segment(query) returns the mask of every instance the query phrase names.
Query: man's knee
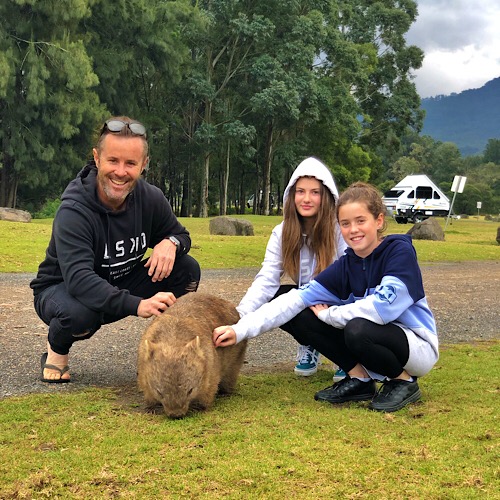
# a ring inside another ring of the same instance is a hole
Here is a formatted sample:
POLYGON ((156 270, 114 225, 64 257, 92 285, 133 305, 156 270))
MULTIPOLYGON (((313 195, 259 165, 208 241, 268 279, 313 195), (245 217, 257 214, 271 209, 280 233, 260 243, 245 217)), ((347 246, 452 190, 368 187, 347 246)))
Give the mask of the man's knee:
POLYGON ((183 293, 196 292, 198 288, 201 276, 201 271, 199 263, 192 256, 185 254, 176 261, 172 272, 176 277, 175 281, 182 283, 183 293))
POLYGON ((35 298, 35 309, 40 318, 54 331, 66 334, 70 333, 80 334, 91 330, 96 331, 99 327, 101 323, 101 313, 92 310, 73 297, 68 294, 63 282, 48 289, 35 298))
POLYGON ((192 257, 188 255, 185 256, 189 258, 188 263, 187 275, 188 277, 186 285, 186 292, 196 292, 198 288, 200 282, 201 276, 201 271, 199 263, 192 257))
POLYGON ((77 301, 74 300, 66 302, 58 307, 57 314, 52 317, 49 322, 49 327, 48 340, 53 351, 62 355, 67 354, 74 342, 90 338, 100 327, 102 323, 101 318, 101 314, 87 308, 77 301))
POLYGON ((102 323, 102 313, 94 311, 89 309, 79 302, 75 301, 71 305, 66 311, 64 323, 64 329, 71 332, 71 335, 77 340, 82 340, 91 336, 99 329, 102 323))

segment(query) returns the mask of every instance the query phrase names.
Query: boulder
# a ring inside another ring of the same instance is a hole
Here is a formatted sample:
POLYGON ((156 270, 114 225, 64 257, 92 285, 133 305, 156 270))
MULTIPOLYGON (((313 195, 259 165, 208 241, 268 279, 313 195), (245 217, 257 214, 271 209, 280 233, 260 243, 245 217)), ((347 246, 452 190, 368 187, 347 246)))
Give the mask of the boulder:
POLYGON ((228 217, 224 216, 216 217, 210 220, 209 227, 210 234, 216 235, 245 236, 253 236, 254 234, 253 225, 247 220, 228 217))
POLYGON ((406 233, 411 235, 413 239, 418 239, 440 241, 444 241, 445 237, 444 232, 439 223, 436 219, 431 217, 419 223, 417 223, 406 233))
POLYGON ((29 212, 5 207, 0 207, 0 220, 4 220, 14 222, 31 222, 31 215, 29 212))

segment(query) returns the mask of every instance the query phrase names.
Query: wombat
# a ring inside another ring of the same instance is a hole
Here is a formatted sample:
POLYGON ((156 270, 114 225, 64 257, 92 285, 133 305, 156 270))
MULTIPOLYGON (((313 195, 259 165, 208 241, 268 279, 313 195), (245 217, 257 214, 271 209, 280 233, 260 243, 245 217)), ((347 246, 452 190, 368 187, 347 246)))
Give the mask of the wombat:
POLYGON ((166 415, 172 418, 183 418, 190 409, 206 409, 210 407, 217 393, 230 394, 234 390, 239 372, 244 360, 247 341, 228 347, 215 348, 212 341, 212 331, 217 326, 235 324, 240 318, 233 304, 219 297, 196 292, 182 296, 160 316, 153 320, 142 335, 138 352, 138 387, 144 394, 146 406, 151 410, 160 402, 166 415))

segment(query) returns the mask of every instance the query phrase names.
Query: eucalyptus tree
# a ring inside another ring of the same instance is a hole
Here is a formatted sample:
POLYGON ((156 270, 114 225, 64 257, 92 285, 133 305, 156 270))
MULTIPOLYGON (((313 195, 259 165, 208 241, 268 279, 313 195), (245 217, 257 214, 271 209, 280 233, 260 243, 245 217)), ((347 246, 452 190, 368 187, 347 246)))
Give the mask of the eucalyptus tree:
MULTIPOLYGON (((255 151, 254 159, 256 178, 262 179, 255 192, 262 190, 267 214, 271 180, 284 160, 295 163, 303 156, 316 154, 327 160, 344 185, 357 179, 370 180, 382 166, 380 156, 389 148, 398 150, 400 138, 409 126, 418 129, 420 122, 419 101, 411 77, 411 70, 420 66, 422 57, 421 50, 405 45, 404 34, 416 17, 416 4, 412 1, 368 1, 304 0, 300 2, 223 0, 206 0, 195 3, 205 24, 202 29, 190 33, 192 65, 177 90, 181 98, 182 117, 179 122, 186 138, 192 161, 198 164, 191 177, 199 184, 196 203, 199 216, 207 216, 210 185, 220 190, 221 198, 225 198, 227 169, 233 150, 227 141, 241 140, 228 136, 228 124, 239 123, 256 129, 251 151, 255 151), (211 173, 211 163, 218 159, 221 185, 217 186, 211 173)), ((238 157, 230 176, 242 177, 242 165, 249 165, 238 157)))
POLYGON ((288 141, 301 141, 301 156, 316 154, 328 163, 342 187, 355 180, 369 180, 377 175, 382 166, 380 156, 390 150, 397 151, 401 137, 410 129, 420 130, 422 117, 419 98, 412 80, 411 71, 420 67, 423 56, 422 51, 416 47, 406 45, 404 35, 417 16, 416 3, 411 0, 398 1, 346 0, 325 0, 294 2, 253 2, 253 9, 273 21, 274 28, 263 46, 262 55, 253 65, 250 75, 255 74, 261 88, 249 93, 259 123, 257 130, 265 145, 263 190, 267 193, 274 151, 288 141))
POLYGON ((100 104, 95 90, 98 80, 84 44, 85 35, 79 28, 81 21, 90 16, 94 0, 67 0, 55 8, 52 2, 3 0, 0 4, 0 104, 0 141, 1 145, 0 194, 0 205, 16 207, 18 190, 22 188, 25 192, 23 203, 27 205, 29 195, 38 202, 42 190, 50 191, 54 187, 58 189, 62 181, 73 176, 89 143, 94 125, 103 115, 104 109, 100 104))
POLYGON ((319 113, 317 94, 317 81, 312 67, 322 45, 324 34, 324 17, 316 8, 316 2, 304 2, 300 4, 280 4, 273 16, 275 27, 272 41, 267 52, 267 57, 271 56, 272 60, 260 62, 258 69, 258 81, 262 83, 262 87, 252 98, 253 109, 263 122, 263 139, 264 149, 263 172, 264 213, 269 213, 269 197, 271 174, 275 147, 282 142, 292 139, 297 132, 303 133, 304 127, 318 119, 319 113), (262 66, 267 69, 265 73, 259 70, 262 66))
POLYGON ((99 78, 100 84, 97 89, 101 101, 105 103, 110 113, 116 115, 128 115, 143 121, 148 126, 151 160, 147 174, 149 180, 164 189, 173 206, 177 205, 178 185, 183 172, 176 166, 172 148, 176 147, 178 124, 178 105, 172 98, 177 86, 189 69, 191 62, 190 48, 185 33, 198 30, 200 23, 199 17, 190 0, 116 0, 112 2, 105 0, 96 0, 92 15, 85 23, 88 34, 88 50, 93 59, 95 71, 99 78))
MULTIPOLYGON (((246 125, 239 120, 234 120, 223 125, 223 150, 219 156, 225 159, 220 168, 219 211, 220 215, 226 215, 228 200, 228 188, 231 170, 231 163, 233 158, 238 158, 239 165, 241 168, 241 162, 254 156, 255 151, 251 144, 255 134, 255 128, 251 125, 246 125), (234 154, 235 149, 238 154, 234 154)), ((245 193, 241 185, 236 198, 240 201, 239 206, 240 212, 244 202, 245 193)))
POLYGON ((199 185, 196 202, 198 215, 204 217, 208 216, 209 187, 211 176, 211 159, 224 145, 227 153, 227 139, 236 139, 233 133, 237 128, 243 132, 242 141, 250 129, 244 132, 242 127, 229 127, 229 123, 242 124, 240 119, 247 112, 244 107, 234 106, 235 93, 231 88, 236 80, 244 79, 249 61, 254 55, 256 41, 266 38, 270 25, 261 17, 248 14, 243 7, 245 3, 238 0, 206 0, 195 3, 204 25, 198 30, 189 32, 189 37, 192 48, 191 52, 192 64, 183 81, 177 90, 183 104, 181 124, 190 149, 195 152, 193 158, 199 157, 197 169, 193 173, 199 185), (233 132, 228 133, 231 128, 233 132))
MULTIPOLYGON (((486 155, 487 148, 484 155, 467 156, 463 158, 463 173, 467 178, 463 195, 457 197, 458 205, 457 212, 460 208, 460 213, 476 213, 477 206, 477 202, 482 202, 481 213, 497 216, 500 214, 500 161, 492 161, 491 157, 486 155), (467 200, 468 211, 461 204, 467 200)), ((489 143, 496 140, 490 140, 489 143)))
POLYGON ((437 184, 448 184, 448 189, 451 188, 454 176, 464 174, 464 163, 459 149, 457 145, 451 142, 439 142, 438 140, 432 150, 430 158, 430 162, 431 166, 428 173, 437 184))
MULTIPOLYGON (((301 120, 316 119, 315 83, 311 68, 320 47, 323 33, 323 19, 313 1, 298 3, 226 0, 199 2, 198 6, 206 19, 205 30, 195 34, 193 56, 196 62, 191 73, 184 83, 190 87, 193 106, 185 106, 191 136, 194 143, 203 150, 200 184, 199 215, 206 216, 210 173, 210 160, 215 157, 219 159, 221 179, 227 178, 227 166, 231 156, 231 145, 247 146, 246 150, 238 149, 245 156, 238 159, 234 175, 241 178, 243 174, 241 166, 248 164, 248 155, 256 153, 255 162, 262 165, 263 187, 265 204, 264 211, 268 213, 271 170, 275 148, 301 120), (257 131, 251 148, 247 142, 253 130, 257 131)), ((224 202, 227 180, 221 184, 221 206, 224 202)))
POLYGON ((489 139, 487 143, 486 147, 484 151, 484 162, 491 162, 497 165, 500 165, 500 139, 489 139))
POLYGON ((337 43, 325 47, 326 57, 331 69, 331 76, 345 80, 344 73, 356 65, 351 83, 350 91, 359 106, 363 130, 359 143, 375 152, 379 150, 397 150, 402 137, 409 128, 418 132, 422 127, 423 112, 420 108, 420 101, 412 77, 412 72, 421 66, 423 58, 423 51, 415 46, 408 46, 404 36, 417 17, 417 3, 413 0, 338 0, 338 23, 337 28, 343 41, 353 43, 345 48, 355 55, 349 64, 349 57, 344 57, 344 50, 339 51, 343 57, 339 65, 337 57, 339 52, 337 43))

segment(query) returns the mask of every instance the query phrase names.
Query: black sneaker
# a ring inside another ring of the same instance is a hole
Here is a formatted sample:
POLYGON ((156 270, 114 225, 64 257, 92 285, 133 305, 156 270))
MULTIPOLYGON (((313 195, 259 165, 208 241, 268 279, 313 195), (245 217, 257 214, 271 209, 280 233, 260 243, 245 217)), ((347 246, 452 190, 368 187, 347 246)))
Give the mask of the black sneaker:
POLYGON ((421 398, 421 393, 416 378, 412 382, 398 379, 386 380, 368 407, 374 410, 386 412, 394 412, 399 410, 408 404, 416 401, 421 398))
POLYGON ((372 399, 376 392, 376 386, 373 380, 366 382, 364 382, 356 378, 351 378, 348 374, 346 377, 333 385, 318 392, 314 396, 315 400, 322 401, 326 401, 332 403, 342 403, 352 401, 363 401, 372 399))

